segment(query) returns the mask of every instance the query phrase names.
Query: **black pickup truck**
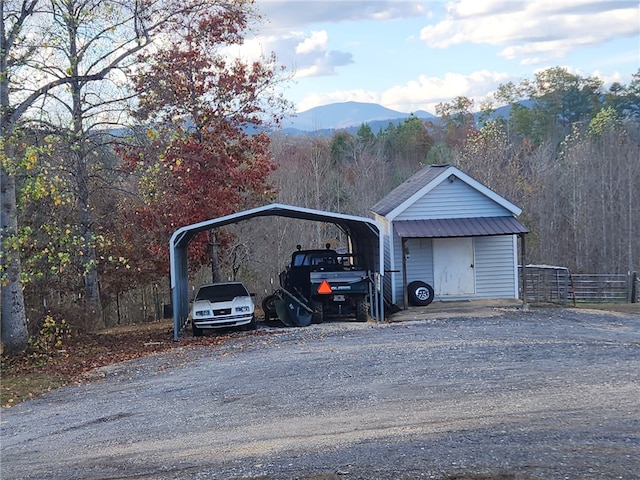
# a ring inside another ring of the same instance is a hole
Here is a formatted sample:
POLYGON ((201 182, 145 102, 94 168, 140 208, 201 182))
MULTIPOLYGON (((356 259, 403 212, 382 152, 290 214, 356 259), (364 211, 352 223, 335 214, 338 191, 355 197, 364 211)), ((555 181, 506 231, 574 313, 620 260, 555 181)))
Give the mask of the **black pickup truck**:
POLYGON ((298 250, 292 254, 291 262, 279 277, 280 288, 273 294, 262 302, 266 320, 275 315, 286 325, 305 326, 312 322, 318 323, 330 316, 341 317, 355 317, 357 321, 367 321, 369 306, 367 301, 371 284, 369 272, 359 268, 355 263, 353 255, 340 253, 330 248, 310 250, 303 250, 298 245, 298 250))

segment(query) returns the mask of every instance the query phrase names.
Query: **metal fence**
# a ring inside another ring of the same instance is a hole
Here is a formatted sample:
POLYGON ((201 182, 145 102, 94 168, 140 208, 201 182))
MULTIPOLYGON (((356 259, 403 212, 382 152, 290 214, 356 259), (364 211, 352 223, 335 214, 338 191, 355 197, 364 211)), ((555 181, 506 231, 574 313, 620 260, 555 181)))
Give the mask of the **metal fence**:
POLYGON ((544 265, 527 265, 525 269, 526 281, 526 299, 529 304, 543 304, 548 303, 564 305, 568 303, 570 296, 571 278, 569 269, 565 267, 544 265))
POLYGON ((636 272, 628 274, 572 274, 567 267, 543 265, 527 265, 525 269, 526 293, 527 302, 531 304, 543 304, 548 303, 561 305, 583 303, 637 303, 640 299, 640 280, 636 272))
POLYGON ((630 279, 628 275, 620 274, 573 274, 571 275, 575 297, 577 302, 595 303, 628 303, 630 300, 629 290, 630 284, 630 279))

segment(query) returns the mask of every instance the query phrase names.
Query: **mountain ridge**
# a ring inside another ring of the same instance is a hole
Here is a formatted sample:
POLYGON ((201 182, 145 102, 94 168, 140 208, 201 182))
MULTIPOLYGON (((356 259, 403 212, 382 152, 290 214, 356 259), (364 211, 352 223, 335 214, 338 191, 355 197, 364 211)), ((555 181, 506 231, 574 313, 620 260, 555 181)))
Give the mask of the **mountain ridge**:
POLYGON ((369 124, 373 130, 375 125, 382 123, 386 127, 389 122, 398 123, 413 115, 424 120, 437 118, 432 114, 422 110, 410 113, 401 112, 384 107, 378 104, 359 102, 339 102, 312 108, 295 114, 283 122, 283 131, 315 132, 327 130, 334 130, 359 128, 363 124, 369 124))

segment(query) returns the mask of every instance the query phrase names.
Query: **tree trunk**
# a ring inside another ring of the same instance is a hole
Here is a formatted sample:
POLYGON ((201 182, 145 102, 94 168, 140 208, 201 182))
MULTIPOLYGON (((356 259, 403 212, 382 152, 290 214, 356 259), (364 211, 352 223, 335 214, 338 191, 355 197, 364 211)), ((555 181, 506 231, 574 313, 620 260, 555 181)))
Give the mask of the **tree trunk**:
POLYGON ((85 299, 87 311, 86 322, 86 328, 90 331, 102 328, 105 326, 100 296, 98 275, 97 268, 97 258, 95 248, 93 244, 92 219, 89 203, 89 193, 87 185, 88 174, 86 170, 86 161, 80 154, 77 163, 78 201, 79 207, 80 233, 84 243, 83 248, 82 262, 84 269, 85 299))
POLYGON ((215 235, 213 231, 210 231, 210 259, 211 265, 212 283, 220 282, 221 278, 221 274, 218 258, 217 243, 215 235))
POLYGON ((20 280, 21 268, 19 250, 5 243, 6 239, 15 236, 17 232, 17 219, 15 185, 15 178, 7 173, 4 168, 1 168, 1 201, 0 224, 0 238, 2 270, 6 278, 2 280, 1 296, 2 314, 1 326, 3 351, 9 354, 15 354, 25 349, 28 343, 28 331, 27 327, 22 284, 20 280))
MULTIPOLYGON (((6 172, 4 160, 0 166, 0 245, 1 327, 2 352, 13 354, 20 352, 26 348, 28 343, 28 333, 21 277, 21 266, 19 254, 19 250, 8 243, 8 239, 17 235, 18 226, 17 217, 17 204, 14 175, 6 172)), ((0 10, 3 20, 0 29, 0 132, 2 136, 5 160, 12 158, 14 152, 9 142, 16 121, 11 119, 13 111, 10 107, 9 93, 10 89, 10 79, 8 65, 11 45, 8 41, 7 32, 5 28, 5 4, 4 0, 0 4, 0 10)), ((23 6, 24 19, 35 9, 35 1, 30 4, 24 1, 23 6)), ((15 24, 14 31, 20 33, 21 24, 15 24)))
POLYGON ((69 39, 69 59, 73 76, 69 84, 72 106, 72 138, 70 143, 72 151, 75 155, 75 170, 77 186, 77 199, 79 211, 79 223, 80 235, 83 240, 82 265, 84 270, 85 300, 87 309, 85 327, 90 331, 105 327, 100 296, 97 266, 97 257, 94 244, 93 231, 93 218, 90 203, 88 160, 89 152, 86 142, 84 113, 82 91, 86 84, 79 80, 79 67, 81 60, 78 50, 78 39, 77 26, 74 22, 73 12, 70 11, 67 20, 67 24, 69 39))

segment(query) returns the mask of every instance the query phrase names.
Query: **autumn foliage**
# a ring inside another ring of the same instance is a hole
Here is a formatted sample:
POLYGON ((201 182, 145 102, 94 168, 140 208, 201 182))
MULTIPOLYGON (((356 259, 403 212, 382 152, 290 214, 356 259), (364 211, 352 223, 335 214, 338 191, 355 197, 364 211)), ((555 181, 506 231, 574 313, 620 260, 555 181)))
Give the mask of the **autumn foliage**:
MULTIPOLYGON (((184 38, 182 42, 167 42, 166 47, 142 58, 144 67, 137 77, 135 89, 140 101, 136 116, 143 126, 137 142, 120 149, 125 168, 136 178, 137 201, 123 203, 121 213, 131 227, 122 235, 135 244, 144 235, 145 250, 134 257, 160 275, 168 270, 168 242, 172 233, 180 227, 225 215, 271 201, 276 193, 268 180, 269 173, 275 168, 269 149, 269 137, 264 133, 255 133, 257 128, 280 122, 288 103, 271 93, 271 89, 278 80, 278 71, 273 58, 249 63, 231 59, 219 53, 221 46, 242 42, 239 32, 247 25, 246 13, 239 11, 226 11, 219 15, 205 15, 192 23, 188 21, 173 26, 165 34, 170 38, 184 38)), ((190 265, 195 268, 207 262, 209 235, 201 235, 190 244, 190 265)))

